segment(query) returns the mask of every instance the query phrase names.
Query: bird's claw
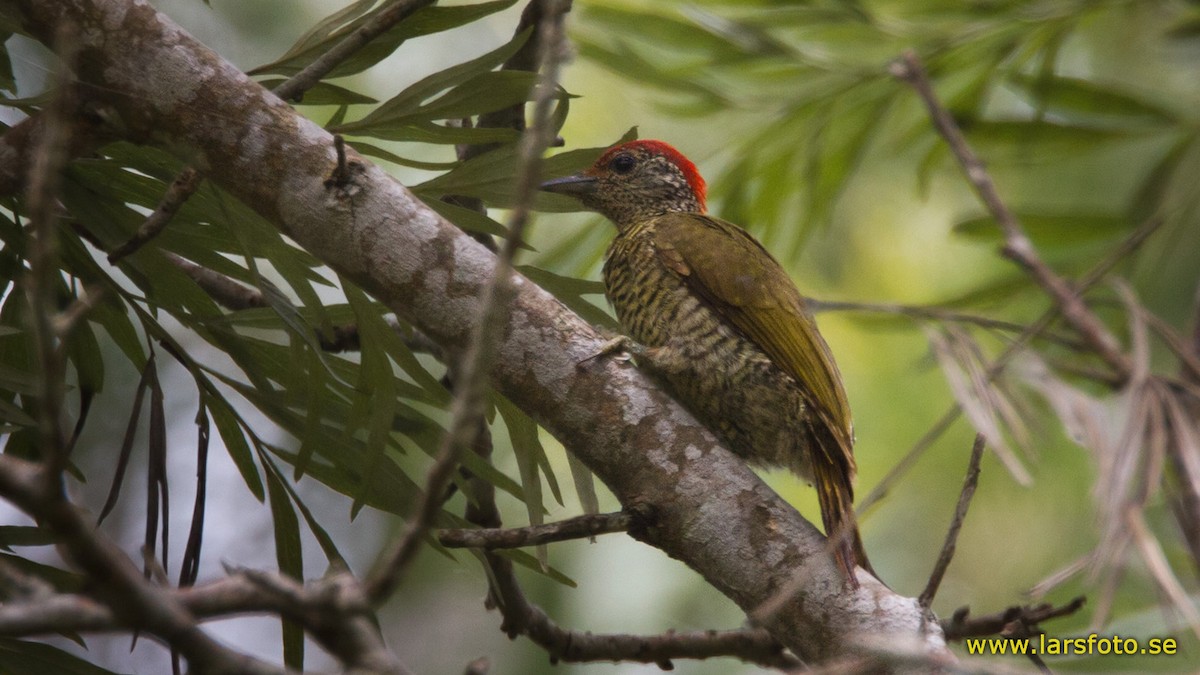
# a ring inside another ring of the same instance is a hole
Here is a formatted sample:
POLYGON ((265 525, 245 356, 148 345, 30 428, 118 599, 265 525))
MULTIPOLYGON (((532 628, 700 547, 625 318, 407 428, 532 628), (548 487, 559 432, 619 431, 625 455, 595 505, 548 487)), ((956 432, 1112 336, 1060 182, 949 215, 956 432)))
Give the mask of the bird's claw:
POLYGON ((616 354, 616 360, 625 361, 644 352, 645 347, 626 336, 620 335, 607 340, 595 353, 585 357, 578 362, 577 366, 582 367, 589 362, 599 358, 616 354))

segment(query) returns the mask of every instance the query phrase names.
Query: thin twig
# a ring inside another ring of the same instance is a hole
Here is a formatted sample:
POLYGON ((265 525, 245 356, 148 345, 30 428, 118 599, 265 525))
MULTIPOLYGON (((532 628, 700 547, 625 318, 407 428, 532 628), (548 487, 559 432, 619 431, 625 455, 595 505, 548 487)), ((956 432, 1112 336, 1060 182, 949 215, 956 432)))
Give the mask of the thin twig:
POLYGON ((596 535, 626 531, 634 518, 627 511, 605 514, 583 515, 557 522, 520 528, 450 529, 438 531, 438 540, 444 546, 451 548, 478 548, 487 550, 526 547, 568 540, 592 537, 596 535))
MULTIPOLYGON (((302 584, 280 573, 257 570, 231 569, 227 577, 202 585, 160 590, 197 619, 211 620, 251 614, 266 614, 284 617, 302 626, 320 644, 354 672, 400 675, 407 672, 386 647, 355 579, 344 569, 336 568, 325 576, 302 584)), ((17 572, 19 583, 35 583, 39 594, 0 604, 0 636, 27 637, 65 632, 94 633, 127 631, 131 628, 140 628, 157 635, 153 626, 133 623, 87 594, 54 593, 49 585, 17 572)), ((9 579, 10 566, 0 561, 0 585, 9 579)))
MULTIPOLYGON (((861 516, 879 503, 894 486, 917 462, 923 454, 961 415, 961 408, 956 401, 913 446, 909 451, 860 502, 857 510, 861 516)), ((1114 267, 1140 247, 1165 221, 1160 217, 1154 216, 1141 223, 1134 231, 1079 280, 1078 287, 1080 294, 1085 292, 1105 277, 1114 267)), ((990 382, 995 380, 1035 336, 1045 331, 1058 316, 1060 308, 1056 305, 1049 308, 1023 332, 1016 337, 1001 353, 986 372, 986 380, 990 382)))
POLYGON ((982 434, 976 434, 970 457, 967 471, 951 523, 942 548, 925 588, 917 599, 921 607, 928 609, 931 605, 943 578, 954 556, 957 539, 977 486, 982 455, 985 447, 985 440, 982 434))
POLYGON ((919 57, 911 50, 892 63, 890 70, 892 75, 910 84, 925 103, 934 125, 950 147, 972 186, 1002 229, 1005 240, 1003 254, 1025 269, 1050 296, 1062 313, 1064 318, 1105 362, 1119 375, 1126 377, 1132 372, 1132 367, 1119 342, 1082 300, 1081 293, 1053 271, 1040 257, 1012 211, 1005 205, 984 165, 969 145, 953 117, 937 97, 919 57))
POLYGON ((50 479, 56 485, 59 481, 53 477, 67 465, 61 415, 65 392, 63 355, 58 348, 58 335, 54 325, 58 310, 54 282, 58 274, 58 251, 57 222, 59 218, 58 198, 61 182, 61 172, 66 163, 71 131, 70 120, 72 107, 69 71, 74 64, 73 28, 63 25, 56 35, 56 48, 67 51, 60 54, 61 64, 53 76, 51 100, 45 111, 45 122, 40 141, 34 150, 27 185, 26 203, 34 235, 29 248, 29 272, 24 285, 28 302, 30 328, 40 374, 37 380, 37 426, 42 457, 54 470, 50 479))
POLYGON ((542 78, 535 97, 533 121, 521 138, 515 204, 510 213, 507 237, 497 257, 492 279, 481 295, 479 317, 456 373, 455 394, 450 426, 426 479, 424 498, 401 538, 384 554, 375 570, 364 582, 367 595, 374 604, 381 603, 394 591, 405 568, 414 556, 441 508, 442 497, 462 452, 474 446, 485 405, 484 388, 495 353, 497 336, 514 293, 512 260, 521 242, 539 180, 540 159, 547 146, 549 113, 564 47, 563 22, 568 3, 556 2, 544 14, 538 28, 542 39, 542 78))
POLYGON ((286 101, 297 100, 302 94, 315 85, 345 60, 421 8, 433 4, 434 0, 398 0, 391 5, 382 9, 373 17, 348 35, 298 73, 272 90, 275 95, 286 101))
POLYGON ((152 213, 145 219, 133 236, 121 244, 107 256, 109 264, 115 264, 125 257, 138 250, 146 243, 158 235, 169 223, 191 195, 195 193, 203 179, 198 170, 190 166, 184 168, 175 178, 152 213))
MULTIPOLYGON (((918 320, 929 320, 952 323, 962 323, 992 330, 1016 333, 1024 332, 1029 327, 1024 324, 959 312, 936 306, 916 306, 891 303, 870 303, 818 300, 809 297, 807 303, 812 312, 839 311, 874 313, 902 316, 918 320)), ((1037 337, 1074 349, 1080 349, 1080 342, 1061 335, 1047 332, 1037 337)))
POLYGON ((799 666, 799 661, 785 651, 779 643, 764 629, 754 628, 729 631, 699 631, 684 633, 669 632, 654 636, 643 636, 619 634, 598 635, 564 629, 547 616, 543 610, 528 601, 518 585, 509 560, 495 556, 500 563, 492 566, 496 598, 504 618, 503 630, 511 637, 525 635, 546 650, 553 662, 628 661, 657 664, 664 669, 671 669, 671 659, 701 659, 729 656, 768 667, 791 669, 799 666))
POLYGON ((1081 609, 1087 600, 1082 596, 1078 596, 1065 605, 1056 607, 1048 603, 1031 606, 1015 606, 998 613, 977 617, 969 617, 969 608, 963 607, 956 611, 951 618, 942 622, 943 631, 947 641, 959 641, 969 638, 996 635, 1012 635, 1016 626, 1022 626, 1028 629, 1048 620, 1073 614, 1081 609))
POLYGON ((141 627, 180 651, 198 671, 276 674, 283 670, 229 650, 201 631, 192 615, 170 592, 145 580, 126 555, 110 540, 102 535, 83 512, 62 498, 61 490, 49 487, 51 472, 44 467, 4 454, 0 459, 0 494, 56 535, 56 540, 67 559, 92 579, 105 581, 92 587, 94 595, 106 604, 121 623, 141 627))

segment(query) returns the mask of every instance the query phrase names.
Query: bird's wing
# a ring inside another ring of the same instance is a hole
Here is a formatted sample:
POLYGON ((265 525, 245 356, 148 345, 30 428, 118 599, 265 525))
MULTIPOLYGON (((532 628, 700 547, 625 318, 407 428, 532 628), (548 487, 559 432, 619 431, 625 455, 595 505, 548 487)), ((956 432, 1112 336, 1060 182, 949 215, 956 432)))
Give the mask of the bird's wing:
POLYGON ((835 463, 854 467, 852 452, 853 433, 849 405, 832 355, 805 306, 804 299, 781 266, 752 236, 738 226, 702 214, 672 213, 656 218, 654 243, 661 261, 681 278, 721 316, 762 349, 809 393, 811 405, 836 439, 842 457, 828 457, 835 463))

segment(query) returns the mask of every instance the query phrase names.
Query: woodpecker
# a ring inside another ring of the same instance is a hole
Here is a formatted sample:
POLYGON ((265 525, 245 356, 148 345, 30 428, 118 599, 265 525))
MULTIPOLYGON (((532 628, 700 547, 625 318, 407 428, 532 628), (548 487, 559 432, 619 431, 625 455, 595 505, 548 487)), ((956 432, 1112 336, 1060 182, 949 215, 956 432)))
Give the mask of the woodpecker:
POLYGON ((636 140, 612 147, 584 172, 545 182, 541 189, 575 197, 586 207, 607 217, 618 228, 602 270, 606 295, 628 337, 617 338, 610 346, 630 352, 638 366, 664 380, 675 397, 737 454, 756 466, 786 468, 816 486, 824 527, 836 559, 852 588, 859 585, 853 568, 858 565, 874 575, 865 554, 853 509, 853 482, 856 470, 850 409, 837 366, 802 297, 784 269, 758 241, 740 227, 706 214, 706 184, 693 163, 672 146, 656 140, 636 140))

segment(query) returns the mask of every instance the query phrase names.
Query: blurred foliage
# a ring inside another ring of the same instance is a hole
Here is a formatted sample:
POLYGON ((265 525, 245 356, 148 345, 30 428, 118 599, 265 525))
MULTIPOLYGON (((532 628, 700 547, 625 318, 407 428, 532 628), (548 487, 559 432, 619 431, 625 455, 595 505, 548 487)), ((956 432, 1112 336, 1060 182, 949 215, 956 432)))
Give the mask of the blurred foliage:
MULTIPOLYGON (((1037 360, 990 385, 981 373, 1049 303, 1021 271, 992 258, 999 232, 971 195, 913 92, 888 74, 887 63, 908 48, 921 54, 938 89, 1046 259, 1065 277, 1080 276, 1153 215, 1165 222, 1151 241, 1117 268, 1133 284, 1131 297, 1104 285, 1089 295, 1114 331, 1132 343, 1142 309, 1178 333, 1188 329, 1200 258, 1200 117, 1200 6, 1179 0, 1078 0, 721 2, 682 3, 576 2, 572 33, 584 67, 597 64, 619 78, 622 100, 651 100, 658 117, 678 126, 706 157, 714 212, 745 225, 810 286, 835 285, 869 302, 892 296, 1010 325, 892 312, 855 312, 851 323, 826 313, 859 420, 863 494, 903 455, 903 441, 928 429, 943 406, 957 400, 973 425, 987 432, 1016 481, 986 473, 956 566, 962 588, 944 593, 984 611, 1020 601, 1011 586, 992 587, 998 560, 971 547, 986 539, 999 551, 1019 545, 1008 566, 1039 579, 1104 543, 1093 521, 1115 494, 1096 491, 1092 509, 1067 503, 1086 500, 1096 468, 1069 452, 1067 437, 1088 444, 1063 411, 1070 403, 1095 402, 1100 418, 1130 414, 1060 323, 1032 342, 1037 360), (889 248, 916 241, 919 258, 898 262, 889 248), (1029 481, 1067 496, 1016 492, 1029 481)), ((117 142, 71 163, 64 181, 59 295, 63 306, 96 289, 105 294, 64 347, 71 369, 71 397, 131 400, 132 430, 144 402, 114 384, 104 360, 120 359, 140 373, 169 358, 184 368, 200 398, 197 420, 210 420, 250 494, 272 515, 279 569, 302 578, 301 531, 308 530, 331 562, 342 554, 293 486, 302 475, 314 478, 354 503, 405 518, 443 433, 449 399, 442 366, 412 350, 412 328, 388 322, 386 309, 220 189, 207 182, 151 244, 112 265, 104 255, 133 235, 183 165, 163 152, 117 142), (225 310, 172 261, 174 255, 259 291, 262 307, 225 310), (357 326, 362 351, 333 354, 320 341, 349 323, 357 326), (250 405, 288 434, 284 443, 249 421, 250 405)), ((346 62, 297 105, 361 152, 407 171, 414 192, 450 221, 479 236, 503 235, 502 209, 511 204, 516 131, 461 124, 460 120, 529 101, 533 76, 499 68, 530 36, 526 30, 477 55, 422 75, 398 91, 367 91, 362 78, 405 42, 424 36, 458 46, 471 26, 516 4, 507 0, 423 8, 346 62), (501 143, 495 150, 461 162, 453 145, 501 143), (448 195, 481 199, 491 214, 441 200, 448 195)), ((7 452, 34 456, 33 397, 37 374, 26 319, 27 230, 22 199, 6 199, 0 209, 0 416, 7 452)), ((880 548, 889 581, 908 591, 926 571, 924 553, 941 542, 940 514, 949 514, 969 443, 956 456, 934 456, 897 488, 920 498, 888 502, 866 533, 868 548, 880 548)), ((495 394, 490 422, 500 442, 497 467, 469 454, 464 467, 523 504, 531 524, 565 503, 561 458, 525 413, 495 394)), ((600 227, 534 231, 524 273, 594 323, 612 325, 595 278, 610 232, 600 227)), ((1200 644, 1154 606, 1164 580, 1132 556, 1109 560, 1104 589, 1077 575, 1059 593, 1089 591, 1109 600, 1110 630, 1179 635, 1193 656, 1200 644)), ((320 21, 274 61, 252 71, 268 87, 292 75, 382 8, 377 0, 357 0, 320 21)), ((1144 514, 1189 601, 1195 606, 1195 571, 1154 482, 1144 514)), ((86 672, 65 654, 32 642, 5 641, 0 653, 65 672, 86 672)), ((1165 659, 1089 659, 1053 663, 1061 669, 1171 669, 1165 659)), ((1166 339, 1147 338, 1145 365, 1166 379, 1181 368, 1166 339)), ((17 95, 7 41, 0 53, 0 83, 8 105, 34 111, 45 101, 17 95)), ((558 91, 554 121, 568 139, 586 124, 566 87, 558 91)), ((0 527, 0 549, 45 544, 46 536, 35 527, 0 527)), ((599 150, 572 148, 549 159, 548 176, 586 166, 599 150)), ((23 560, 18 553, 4 556, 60 588, 79 583, 72 573, 23 560)), ((509 554, 534 573, 571 584, 540 552, 509 554)), ((597 508, 590 477, 573 461, 568 468, 580 504, 597 508)), ((284 627, 285 658, 294 667, 303 664, 303 643, 295 629, 284 627)), ((610 101, 605 111, 622 130, 643 122, 610 101)), ((1085 628, 1086 616, 1050 628, 1057 636, 1085 628)), ((567 202, 548 197, 538 204, 546 211, 573 210, 567 202)), ((163 453, 191 442, 171 437, 163 453)), ((450 507, 442 523, 463 524, 450 507)), ((588 102, 588 86, 570 87, 588 102)))
MULTIPOLYGON (((842 328, 870 346, 832 342, 848 378, 863 370, 866 384, 850 388, 860 430, 859 455, 864 477, 886 473, 905 450, 895 440, 930 429, 949 394, 971 426, 984 433, 1011 480, 991 488, 1008 495, 989 516, 974 511, 968 520, 1011 517, 1018 484, 1062 492, 1037 499, 1048 506, 1091 494, 1093 512, 1061 522, 1073 549, 1049 556, 1057 567, 1082 559, 1074 574, 1036 587, 1039 593, 1089 592, 1095 612, 1047 629, 1061 634, 1136 613, 1144 622, 1155 613, 1145 594, 1151 588, 1164 600, 1148 634, 1177 634, 1193 657, 1198 648, 1196 561, 1167 508, 1181 499, 1168 449, 1200 462, 1194 388, 1184 361, 1200 267, 1200 204, 1195 187, 1200 181, 1200 82, 1193 77, 1200 55, 1196 3, 1055 1, 971 2, 712 2, 686 3, 592 2, 576 16, 574 38, 583 57, 615 75, 622 95, 650 99, 652 109, 693 131, 680 147, 709 153, 711 209, 755 232, 810 288, 827 286, 863 298, 865 305, 840 304, 859 328, 842 328), (1040 333, 1014 366, 992 380, 988 368, 1050 301, 1023 271, 990 254, 1002 244, 1001 232, 976 198, 912 89, 889 73, 889 64, 908 49, 922 57, 939 97, 957 120, 1046 261, 1068 280, 1085 274, 1153 218, 1163 223, 1146 246, 1122 257, 1113 276, 1133 282, 1130 290, 1106 281, 1087 296, 1151 379, 1116 391, 1098 363, 1058 321, 1040 333), (897 402, 860 405, 860 401, 905 395, 884 379, 939 367, 947 383, 894 415, 897 402), (1079 471, 1061 434, 1090 451, 1092 477, 1070 488, 1058 472, 1079 471), (905 240, 900 230, 928 245, 905 248, 916 260, 874 251, 905 240), (886 325, 917 338, 905 342, 878 332, 886 325), (930 211, 942 222, 921 222, 903 209, 930 211), (876 304, 892 293, 918 307, 876 304), (863 254, 892 264, 875 269, 863 254)), ((969 443, 962 441, 955 462, 916 456, 918 471, 884 477, 893 493, 907 484, 955 491, 969 443)), ((1070 669, 1177 669, 1176 662, 1088 658, 1051 664, 1070 669)), ((940 534, 914 534, 902 514, 879 514, 904 532, 883 537, 910 550, 918 539, 936 547, 940 534)), ((984 567, 960 575, 981 587, 962 595, 978 610, 980 598, 1003 602, 984 587, 996 577, 984 567)), ((1056 529, 1048 523, 1031 527, 1016 556, 1034 560, 1040 533, 1056 529)), ((596 263, 570 251, 580 273, 596 263)), ((1035 519, 1053 520, 1054 512, 1036 512, 1035 519)), ((567 242, 550 255, 568 256, 567 242)))

